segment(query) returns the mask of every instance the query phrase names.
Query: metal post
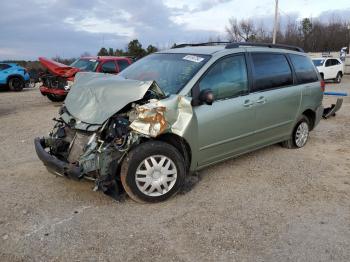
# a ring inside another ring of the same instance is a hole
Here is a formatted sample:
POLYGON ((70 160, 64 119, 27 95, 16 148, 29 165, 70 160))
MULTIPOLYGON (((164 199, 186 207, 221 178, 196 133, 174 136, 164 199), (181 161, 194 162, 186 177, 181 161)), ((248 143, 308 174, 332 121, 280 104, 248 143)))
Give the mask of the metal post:
POLYGON ((278 0, 275 0, 275 14, 274 21, 273 36, 273 44, 277 43, 276 42, 277 29, 278 21, 278 0))
POLYGON ((349 31, 349 42, 348 53, 350 56, 350 22, 347 27, 347 28, 349 31))

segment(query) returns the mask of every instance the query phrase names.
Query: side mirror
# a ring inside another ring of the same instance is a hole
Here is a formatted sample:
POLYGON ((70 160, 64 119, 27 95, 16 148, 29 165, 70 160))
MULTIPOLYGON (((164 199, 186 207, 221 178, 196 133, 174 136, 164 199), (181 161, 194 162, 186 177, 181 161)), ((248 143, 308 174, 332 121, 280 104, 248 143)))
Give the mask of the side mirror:
POLYGON ((214 100, 214 95, 211 89, 205 89, 201 91, 199 95, 199 101, 203 104, 212 105, 212 104, 214 100))

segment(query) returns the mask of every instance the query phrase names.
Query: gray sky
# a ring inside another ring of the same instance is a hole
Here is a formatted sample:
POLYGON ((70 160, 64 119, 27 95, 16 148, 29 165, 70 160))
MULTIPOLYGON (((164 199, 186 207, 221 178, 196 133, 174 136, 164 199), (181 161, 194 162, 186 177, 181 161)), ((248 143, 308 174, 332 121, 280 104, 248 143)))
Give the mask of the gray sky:
MULTIPOLYGON (((151 44, 164 48, 174 43, 207 41, 209 37, 225 36, 225 27, 228 23, 229 18, 234 17, 238 19, 252 17, 260 19, 266 27, 271 27, 275 0, 168 0, 40 0, 8 0, 1 3, 0 12, 0 60, 9 59, 35 59, 39 56, 53 57, 57 55, 64 57, 76 57, 86 51, 94 55, 102 47, 124 48, 129 41, 136 38, 140 40, 144 47, 151 44)), ((324 20, 333 16, 350 22, 350 0, 280 0, 280 14, 283 20, 307 17, 319 17, 324 20)))

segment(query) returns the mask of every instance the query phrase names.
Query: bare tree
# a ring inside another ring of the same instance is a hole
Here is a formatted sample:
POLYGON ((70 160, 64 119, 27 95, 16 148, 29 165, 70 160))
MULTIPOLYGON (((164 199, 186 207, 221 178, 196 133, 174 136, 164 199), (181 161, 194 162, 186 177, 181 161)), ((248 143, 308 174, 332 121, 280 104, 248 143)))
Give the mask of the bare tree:
POLYGON ((228 38, 232 41, 238 42, 243 41, 250 41, 255 39, 256 32, 255 27, 253 21, 249 19, 245 20, 244 19, 239 22, 235 18, 231 18, 230 20, 229 18, 229 26, 225 28, 228 35, 228 38))

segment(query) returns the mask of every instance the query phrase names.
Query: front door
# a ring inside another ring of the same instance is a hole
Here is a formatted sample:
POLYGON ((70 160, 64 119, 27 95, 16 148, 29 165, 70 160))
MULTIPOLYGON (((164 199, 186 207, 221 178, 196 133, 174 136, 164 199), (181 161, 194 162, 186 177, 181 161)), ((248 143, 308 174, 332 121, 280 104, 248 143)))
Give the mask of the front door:
POLYGON ((254 105, 250 98, 249 94, 247 70, 245 56, 242 54, 222 58, 211 67, 200 81, 199 86, 200 90, 210 89, 213 91, 215 100, 212 105, 201 105, 194 108, 194 115, 197 119, 198 133, 198 165, 202 166, 222 160, 231 156, 247 150, 252 143, 252 137, 254 133, 255 110, 254 105))

